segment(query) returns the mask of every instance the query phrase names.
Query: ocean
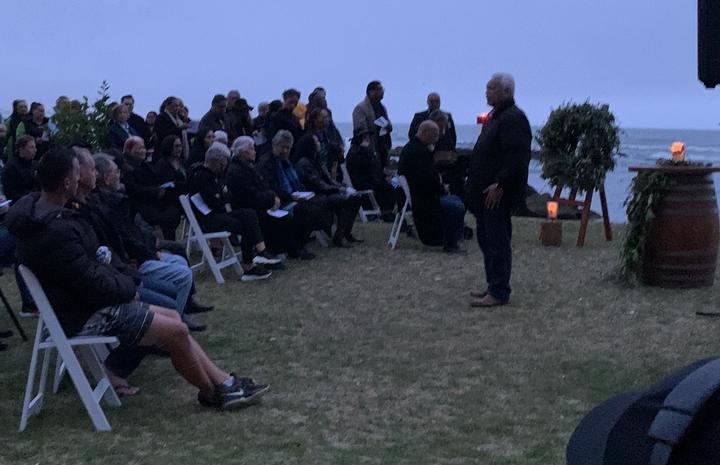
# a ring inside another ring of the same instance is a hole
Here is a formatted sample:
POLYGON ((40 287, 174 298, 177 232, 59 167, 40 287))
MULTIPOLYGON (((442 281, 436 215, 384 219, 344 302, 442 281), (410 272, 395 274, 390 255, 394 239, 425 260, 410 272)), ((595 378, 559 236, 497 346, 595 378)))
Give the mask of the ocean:
MULTIPOLYGON (((616 160, 616 166, 606 179, 606 190, 610 220, 615 223, 625 223, 626 213, 623 204, 628 195, 634 173, 628 171, 629 166, 652 166, 658 158, 670 158, 670 145, 676 141, 683 141, 686 146, 686 160, 699 161, 720 166, 720 131, 708 130, 638 129, 622 129, 620 154, 616 160)), ((480 132, 480 125, 457 125, 458 148, 472 148, 480 132)), ((528 183, 541 193, 551 193, 555 191, 541 178, 541 167, 538 161, 532 159, 528 183)), ((409 124, 394 124, 393 137, 393 147, 401 146, 408 142, 407 135, 409 124)), ((338 129, 347 141, 352 135, 352 123, 337 123, 338 129)), ((717 196, 720 200, 720 174, 715 174, 714 179, 717 196)), ((597 193, 593 200, 592 210, 601 211, 597 193)), ((535 142, 532 148, 537 149, 535 142)))

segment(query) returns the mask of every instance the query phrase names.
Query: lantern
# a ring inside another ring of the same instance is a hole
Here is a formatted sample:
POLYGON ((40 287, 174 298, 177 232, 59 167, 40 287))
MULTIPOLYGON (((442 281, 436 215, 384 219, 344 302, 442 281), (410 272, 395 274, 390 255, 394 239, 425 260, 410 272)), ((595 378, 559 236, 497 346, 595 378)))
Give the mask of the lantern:
POLYGON ((558 202, 556 201, 548 201, 547 204, 547 218, 552 221, 556 220, 557 219, 558 211, 558 202))
POLYGON ((476 123, 479 125, 485 124, 490 120, 490 116, 489 113, 483 113, 477 117, 476 123))
POLYGON ((685 143, 677 141, 673 143, 671 147, 672 156, 672 160, 676 162, 683 162, 685 159, 685 143))

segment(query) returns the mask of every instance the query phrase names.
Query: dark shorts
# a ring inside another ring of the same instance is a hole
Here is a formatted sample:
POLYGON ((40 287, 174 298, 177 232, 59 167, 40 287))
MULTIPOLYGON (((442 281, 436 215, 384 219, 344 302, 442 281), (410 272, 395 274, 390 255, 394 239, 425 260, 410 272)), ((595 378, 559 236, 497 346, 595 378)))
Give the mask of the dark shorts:
POLYGON ((77 335, 82 336, 113 336, 117 337, 121 345, 136 345, 141 341, 151 324, 154 314, 149 311, 149 305, 141 302, 130 302, 100 309, 91 316, 77 335))

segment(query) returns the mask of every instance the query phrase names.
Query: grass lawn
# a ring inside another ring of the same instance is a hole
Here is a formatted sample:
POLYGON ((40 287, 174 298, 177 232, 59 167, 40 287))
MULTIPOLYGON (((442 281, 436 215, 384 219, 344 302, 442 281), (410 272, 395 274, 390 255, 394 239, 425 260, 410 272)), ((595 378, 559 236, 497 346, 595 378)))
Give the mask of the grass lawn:
MULTIPOLYGON (((678 366, 718 353, 720 321, 695 316, 695 310, 717 311, 719 288, 682 291, 618 286, 607 277, 617 263, 619 241, 605 243, 599 223, 591 226, 585 248, 574 247, 578 223, 564 223, 564 246, 544 249, 538 242, 539 220, 515 218, 513 294, 510 306, 487 310, 469 309, 469 290, 481 288, 484 277, 479 250, 473 241, 467 257, 449 257, 402 235, 397 251, 385 249, 389 224, 358 224, 356 235, 368 241, 352 250, 318 249, 318 260, 292 263, 265 282, 215 284, 207 273, 198 276, 199 301, 214 303, 218 310, 200 317, 210 328, 196 337, 221 366, 272 385, 262 404, 239 411, 223 413, 200 407, 195 400, 196 391, 180 379, 167 359, 148 357, 131 381, 143 390, 116 410, 107 409, 113 433, 96 433, 67 379, 59 395, 50 395, 40 416, 31 418, 26 433, 17 432, 31 346, 14 336, 10 349, 0 354, 0 463, 45 464, 358 464, 563 464, 565 445, 577 422, 593 405, 617 392, 646 386, 678 366)), ((19 299, 7 272, 1 282, 14 303, 19 299)), ((34 334, 34 321, 24 321, 27 332, 34 334)), ((7 316, 0 316, 0 327, 11 327, 7 316)))

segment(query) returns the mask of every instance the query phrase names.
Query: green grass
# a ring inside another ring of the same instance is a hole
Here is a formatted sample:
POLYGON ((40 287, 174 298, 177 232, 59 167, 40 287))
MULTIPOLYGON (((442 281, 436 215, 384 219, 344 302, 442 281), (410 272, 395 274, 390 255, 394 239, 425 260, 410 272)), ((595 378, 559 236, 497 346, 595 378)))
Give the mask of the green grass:
MULTIPOLYGON (((473 242, 468 257, 449 257, 402 236, 397 251, 385 249, 389 225, 359 223, 356 234, 368 242, 351 250, 315 249, 320 258, 311 262, 294 262, 266 282, 214 284, 206 273, 198 277, 199 300, 217 305, 218 310, 200 317, 210 328, 197 339, 222 367, 272 384, 263 404, 227 414, 201 408, 195 401, 196 392, 175 374, 168 360, 148 357, 131 381, 143 390, 116 410, 106 409, 114 432, 96 434, 67 380, 59 395, 50 395, 40 416, 32 418, 25 434, 16 432, 31 346, 15 337, 9 350, 0 354, 0 463, 41 464, 313 464, 564 464, 564 447, 577 422, 593 405, 617 392, 646 386, 676 367, 718 352, 718 322, 695 316, 695 310, 716 311, 719 294, 717 288, 684 291, 623 287, 608 278, 618 261, 618 242, 605 243, 599 224, 592 225, 584 249, 574 247, 577 223, 566 223, 562 248, 543 248, 538 244, 539 221, 515 218, 513 294, 510 306, 487 310, 469 309, 469 290, 482 288, 481 254, 473 242)), ((2 287, 17 301, 14 285, 6 272, 2 287)), ((24 321, 27 332, 34 333, 34 321, 24 321)), ((9 327, 8 317, 1 317, 2 326, 9 327)))

